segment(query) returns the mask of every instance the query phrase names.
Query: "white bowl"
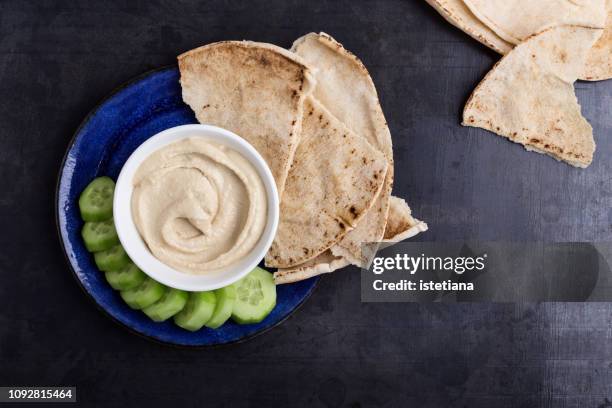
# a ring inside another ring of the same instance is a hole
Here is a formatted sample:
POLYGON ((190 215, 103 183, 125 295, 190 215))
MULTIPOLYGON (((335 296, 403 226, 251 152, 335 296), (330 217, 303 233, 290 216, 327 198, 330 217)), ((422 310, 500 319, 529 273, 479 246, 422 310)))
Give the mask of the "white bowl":
POLYGON ((129 256, 139 268, 153 279, 170 287, 190 291, 207 291, 227 286, 247 275, 263 258, 271 245, 277 229, 279 217, 279 198, 274 179, 270 170, 265 161, 252 145, 232 132, 218 127, 206 125, 185 125, 168 129, 153 136, 137 148, 127 160, 121 171, 116 184, 113 205, 114 221, 120 241, 129 256), (132 218, 131 203, 133 188, 133 178, 141 163, 154 152, 169 144, 188 137, 200 137, 229 147, 240 153, 253 165, 263 181, 267 197, 267 219, 263 234, 251 253, 240 261, 214 272, 198 275, 194 275, 178 271, 158 260, 150 251, 140 235, 132 218))

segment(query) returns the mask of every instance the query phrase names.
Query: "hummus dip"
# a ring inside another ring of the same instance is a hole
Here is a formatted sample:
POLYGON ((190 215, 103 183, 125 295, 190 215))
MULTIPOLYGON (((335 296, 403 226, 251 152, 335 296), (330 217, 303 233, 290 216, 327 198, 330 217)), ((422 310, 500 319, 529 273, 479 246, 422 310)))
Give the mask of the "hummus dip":
POLYGON ((170 144, 156 151, 141 164, 134 176, 134 188, 131 200, 132 217, 141 236, 154 256, 164 263, 179 271, 190 274, 205 274, 225 267, 241 260, 256 246, 265 228, 267 216, 267 201, 265 187, 257 171, 249 161, 233 149, 198 137, 191 137, 170 144))

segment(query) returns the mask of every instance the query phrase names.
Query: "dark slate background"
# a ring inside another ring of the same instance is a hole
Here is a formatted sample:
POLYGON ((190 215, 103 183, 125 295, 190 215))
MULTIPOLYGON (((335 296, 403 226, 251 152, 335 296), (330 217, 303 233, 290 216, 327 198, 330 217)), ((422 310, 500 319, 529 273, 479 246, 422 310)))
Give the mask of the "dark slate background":
POLYGON ((499 57, 449 25, 422 0, 353 1, 347 0, 185 1, 1 1, 0 5, 0 236, 0 385, 77 385, 80 403, 98 405, 265 407, 277 406, 352 407, 612 407, 612 304, 465 305, 360 304, 359 273, 353 268, 324 277, 311 299, 286 323, 247 343, 213 350, 184 350, 158 345, 129 333, 101 314, 76 285, 61 252, 54 224, 54 189, 61 158, 72 134, 89 110, 118 85, 147 70, 174 63, 176 54, 209 42, 227 39, 252 39, 289 47, 294 39, 310 31, 327 31, 362 58, 374 78, 393 135, 396 164, 395 194, 408 198, 416 216, 429 222, 430 229, 420 240, 612 240, 612 118, 612 83, 577 83, 577 93, 586 117, 593 124, 598 147, 592 167, 579 171, 482 131, 458 126, 465 98, 499 57))

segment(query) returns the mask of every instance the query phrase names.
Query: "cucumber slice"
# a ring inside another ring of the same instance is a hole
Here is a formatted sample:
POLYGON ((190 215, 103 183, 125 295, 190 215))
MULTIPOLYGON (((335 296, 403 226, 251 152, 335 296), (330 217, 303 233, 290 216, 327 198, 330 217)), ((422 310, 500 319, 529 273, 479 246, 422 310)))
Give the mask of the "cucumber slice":
POLYGON ((125 266, 117 270, 112 270, 105 273, 106 279, 113 289, 118 290, 128 290, 136 287, 143 283, 147 276, 133 263, 131 262, 125 266))
POLYGON ((120 243, 114 224, 112 217, 111 219, 100 222, 86 222, 83 227, 81 233, 86 247, 89 252, 94 252, 106 250, 120 243))
POLYGON ((167 288, 163 296, 155 303, 143 309, 143 312, 154 321, 159 322, 164 321, 178 313, 182 310, 187 302, 189 296, 188 292, 172 288, 167 288))
POLYGON ((276 304, 276 288, 272 274, 256 266, 246 277, 233 284, 236 289, 236 298, 233 306, 232 319, 239 324, 248 324, 261 322, 272 310, 276 304))
POLYGON ((236 296, 236 289, 231 285, 214 291, 217 302, 212 317, 204 324, 211 329, 215 329, 223 325, 232 315, 233 306, 236 296))
POLYGON ((174 316, 174 321, 178 326, 190 331, 196 331, 203 327, 206 322, 210 319, 214 312, 216 301, 216 295, 211 291, 207 291, 205 292, 192 292, 189 294, 189 298, 183 310, 174 316))
POLYGON ((152 279, 146 278, 142 284, 132 289, 120 292, 120 295, 125 302, 133 309, 143 309, 157 302, 164 294, 166 287, 152 279))
POLYGON ((129 257, 121 245, 117 245, 107 250, 94 253, 94 259, 97 266, 99 270, 106 271, 117 270, 122 268, 128 265, 131 261, 129 257))
POLYGON ((79 199, 79 205, 81 216, 84 221, 90 221, 94 222, 107 220, 112 217, 113 197, 115 185, 114 181, 108 177, 100 177, 93 180, 82 192, 79 199))

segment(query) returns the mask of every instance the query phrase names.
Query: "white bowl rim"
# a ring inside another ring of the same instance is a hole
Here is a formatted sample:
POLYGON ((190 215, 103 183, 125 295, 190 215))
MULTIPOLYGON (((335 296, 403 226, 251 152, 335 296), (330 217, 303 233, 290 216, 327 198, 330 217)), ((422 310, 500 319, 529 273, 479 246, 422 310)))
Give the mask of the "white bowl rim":
POLYGON ((130 156, 123 166, 116 183, 113 205, 114 220, 119 240, 132 261, 148 276, 169 287, 189 291, 204 291, 217 289, 230 285, 245 276, 261 262, 271 245, 277 230, 279 219, 279 197, 274 178, 266 162, 252 145, 236 134, 220 127, 202 124, 192 124, 173 127, 158 133, 143 142, 130 156), (181 272, 160 261, 150 251, 138 232, 131 213, 131 198, 133 190, 133 177, 140 164, 154 152, 169 144, 190 137, 201 137, 229 147, 241 154, 255 167, 266 189, 267 203, 267 219, 263 234, 253 250, 242 260, 209 274, 195 275, 181 272))

